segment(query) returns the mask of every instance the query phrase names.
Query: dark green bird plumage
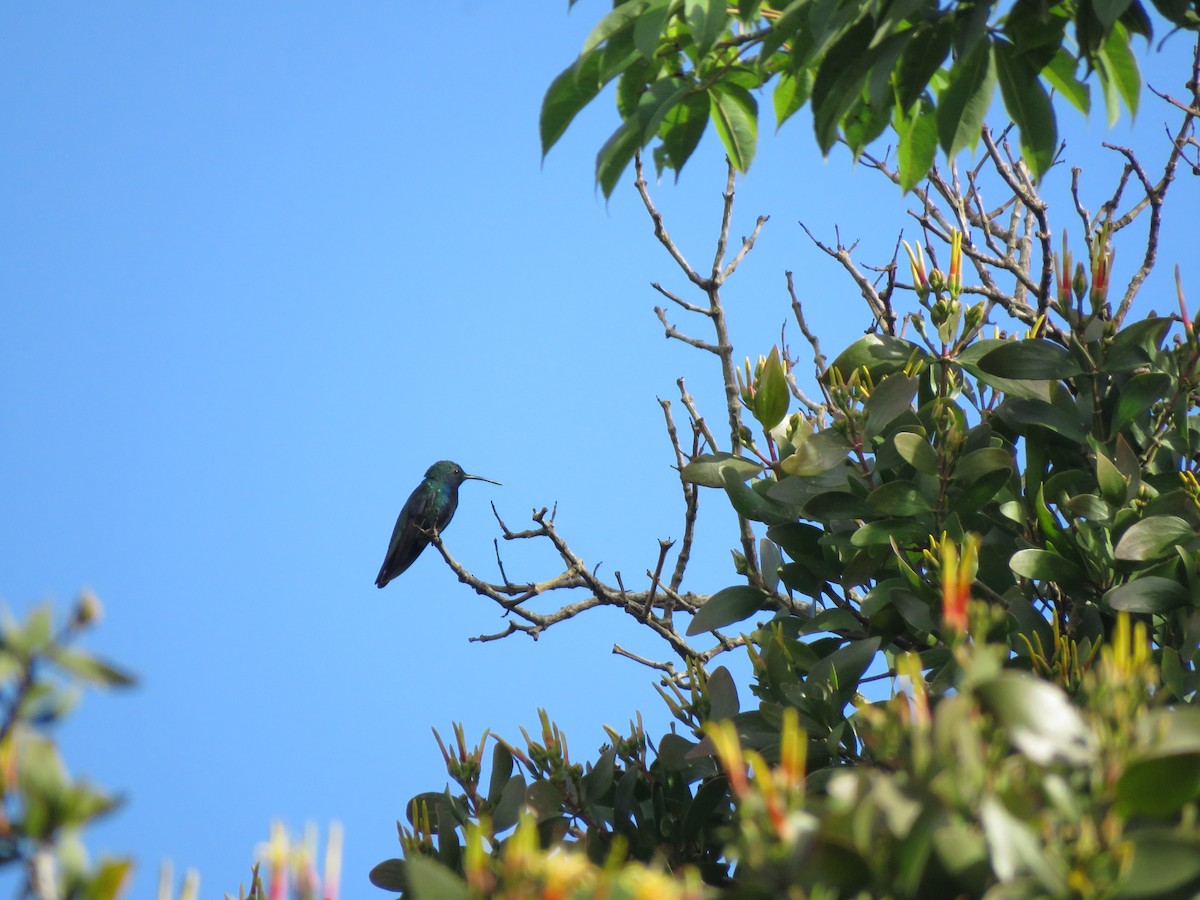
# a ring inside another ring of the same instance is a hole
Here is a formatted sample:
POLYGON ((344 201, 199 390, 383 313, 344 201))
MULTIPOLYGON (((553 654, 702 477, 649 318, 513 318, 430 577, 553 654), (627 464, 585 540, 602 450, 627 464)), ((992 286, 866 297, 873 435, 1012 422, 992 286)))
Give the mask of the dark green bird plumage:
POLYGON ((458 506, 458 489, 465 480, 479 480, 494 484, 500 483, 478 476, 466 474, 459 464, 444 459, 434 464, 428 469, 422 482, 410 495, 397 519, 385 557, 375 583, 379 589, 402 573, 415 561, 430 542, 429 532, 435 530, 440 533, 450 522, 458 506))

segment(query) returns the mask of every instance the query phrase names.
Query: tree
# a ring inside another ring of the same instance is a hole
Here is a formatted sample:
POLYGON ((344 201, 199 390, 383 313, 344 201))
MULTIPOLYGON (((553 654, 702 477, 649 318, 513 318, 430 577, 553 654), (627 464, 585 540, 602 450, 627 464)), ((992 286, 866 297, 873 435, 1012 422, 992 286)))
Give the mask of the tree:
MULTIPOLYGON (((1032 119, 1017 116, 1022 150, 966 113, 928 113, 977 133, 985 152, 978 166, 960 169, 953 134, 945 166, 901 153, 897 164, 872 154, 852 131, 874 88, 946 108, 979 46, 986 74, 1037 48, 1048 55, 1024 91, 1062 57, 1063 29, 1038 38, 1019 3, 996 28, 966 22, 970 7, 893 13, 837 2, 820 8, 841 25, 815 32, 816 6, 739 4, 736 21, 718 4, 620 3, 590 37, 575 71, 601 83, 617 75, 622 127, 601 152, 598 177, 607 194, 629 159, 656 236, 694 295, 653 285, 676 308, 713 328, 700 338, 657 309, 667 335, 714 357, 725 388, 722 428, 711 427, 681 380, 682 434, 671 403, 662 402, 683 496, 683 539, 664 544, 641 590, 587 569, 543 509, 525 531, 500 523, 503 540, 549 540, 565 569, 555 577, 491 584, 468 571, 432 540, 459 579, 500 606, 511 621, 484 641, 540 631, 601 605, 617 606, 662 638, 674 659, 636 659, 655 670, 678 726, 654 742, 636 721, 581 765, 548 715, 522 745, 496 739, 484 778, 488 734, 473 744, 459 727, 442 750, 454 787, 413 798, 400 836, 404 857, 381 863, 371 875, 378 887, 419 896, 505 896, 698 896, 721 890, 741 896, 1192 896, 1200 886, 1200 716, 1192 705, 1200 683, 1200 417, 1200 342, 1178 277, 1171 315, 1133 318, 1131 304, 1156 261, 1164 199, 1180 164, 1197 167, 1200 43, 1183 101, 1161 95, 1180 112, 1164 158, 1152 169, 1123 147, 1124 172, 1093 216, 1083 175, 1074 176, 1075 224, 1052 221, 1037 178, 1050 165, 1032 119), (736 180, 750 156, 738 153, 736 116, 719 121, 728 101, 752 117, 748 90, 770 79, 804 78, 809 71, 819 141, 831 121, 869 168, 915 194, 922 240, 877 267, 861 264, 841 241, 816 244, 843 269, 867 303, 868 333, 830 359, 808 326, 790 272, 783 284, 813 371, 785 344, 737 367, 720 292, 753 247, 763 219, 730 251, 736 180), (674 243, 645 178, 639 149, 657 134, 656 164, 679 170, 692 148, 680 140, 701 93, 731 156, 711 269, 674 243), (680 591, 703 493, 721 496, 738 512, 737 583, 705 596, 680 591), (868 49, 832 99, 833 63, 868 16, 892 56, 868 49), (921 78, 913 76, 905 54, 940 33, 948 47, 921 78), (1115 242, 1133 244, 1138 266, 1121 289, 1112 280, 1115 242), (753 681, 740 691, 720 655, 739 648, 753 660, 753 681), (758 83, 735 61, 747 46, 759 47, 758 83), (980 32, 939 72, 959 30, 980 32), (825 43, 805 54, 800 21, 825 43), (893 690, 872 703, 868 684, 888 679, 893 690), (662 75, 681 53, 694 68, 662 75), (567 595, 548 613, 532 604, 567 595), (702 75, 725 52, 728 65, 702 75)), ((1146 15, 1137 3, 1072 8, 1081 57, 1101 70, 1146 15)), ((878 131, 891 121, 905 144, 905 105, 900 100, 878 131)), ((1172 22, 1193 23, 1191 6, 1170 7, 1172 22)), ((564 96, 563 74, 546 97, 549 110, 564 96)), ((1067 7, 1050 9, 1065 28, 1067 7)))

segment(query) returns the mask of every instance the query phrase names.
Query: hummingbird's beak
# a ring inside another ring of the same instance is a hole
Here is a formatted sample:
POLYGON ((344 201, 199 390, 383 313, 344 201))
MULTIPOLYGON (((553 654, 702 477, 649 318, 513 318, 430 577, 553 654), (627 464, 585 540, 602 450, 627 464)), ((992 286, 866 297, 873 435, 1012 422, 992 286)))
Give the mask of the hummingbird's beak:
POLYGON ((474 480, 478 480, 497 485, 498 486, 503 486, 499 482, 479 476, 467 474, 464 474, 464 479, 474 480))

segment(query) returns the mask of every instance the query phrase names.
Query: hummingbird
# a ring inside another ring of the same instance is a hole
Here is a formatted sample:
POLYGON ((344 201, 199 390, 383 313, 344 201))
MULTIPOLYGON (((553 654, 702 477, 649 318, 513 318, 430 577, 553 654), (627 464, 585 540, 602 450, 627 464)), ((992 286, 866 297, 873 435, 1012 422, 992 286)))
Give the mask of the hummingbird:
POLYGON ((397 519, 383 563, 375 582, 379 589, 408 569, 430 542, 430 531, 441 532, 450 523, 458 504, 458 489, 465 480, 479 480, 498 485, 501 483, 467 473, 453 461, 444 460, 434 463, 426 472, 424 478, 407 500, 397 519))

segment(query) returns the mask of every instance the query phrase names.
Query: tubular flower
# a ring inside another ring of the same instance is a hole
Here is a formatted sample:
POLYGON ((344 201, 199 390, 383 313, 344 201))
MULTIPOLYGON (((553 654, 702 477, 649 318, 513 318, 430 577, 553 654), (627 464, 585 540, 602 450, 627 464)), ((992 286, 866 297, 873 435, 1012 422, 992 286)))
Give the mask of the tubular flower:
POLYGON ((943 540, 941 546, 941 573, 943 604, 942 616, 945 626, 952 631, 961 634, 966 633, 968 624, 967 608, 978 563, 978 539, 970 535, 966 540, 960 558, 959 547, 950 539, 943 540))
POLYGON ((1093 311, 1098 311, 1106 301, 1108 292, 1111 271, 1115 250, 1109 247, 1107 223, 1102 229, 1094 246, 1091 262, 1091 300, 1093 311))
POLYGON ((962 241, 963 233, 955 228, 951 233, 951 252, 949 270, 946 283, 947 289, 952 299, 957 299, 962 290, 962 241))
POLYGON ((930 288, 929 279, 927 274, 921 244, 917 244, 915 253, 906 240, 903 244, 909 258, 912 275, 913 288, 922 300, 926 297, 930 288))
POLYGON ((1068 248, 1066 232, 1064 230, 1061 255, 1055 258, 1055 267, 1057 298, 1061 308, 1066 309, 1070 307, 1072 288, 1072 263, 1071 254, 1068 248))

